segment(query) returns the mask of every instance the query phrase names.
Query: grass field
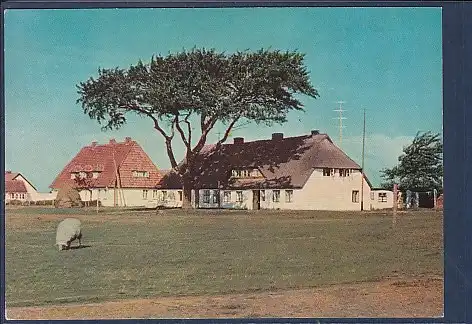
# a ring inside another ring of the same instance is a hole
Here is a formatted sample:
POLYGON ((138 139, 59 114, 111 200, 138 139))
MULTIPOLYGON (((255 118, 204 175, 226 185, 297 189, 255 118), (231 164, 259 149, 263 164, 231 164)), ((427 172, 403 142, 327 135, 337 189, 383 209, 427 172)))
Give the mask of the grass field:
POLYGON ((179 209, 161 212, 128 210, 123 211, 103 210, 97 215, 93 209, 62 210, 43 208, 16 208, 6 210, 6 299, 8 307, 18 306, 95 302, 120 299, 144 298, 155 296, 208 295, 321 287, 335 284, 373 281, 388 277, 409 278, 424 275, 442 276, 443 252, 442 213, 431 211, 419 211, 400 214, 396 227, 392 228, 391 214, 384 212, 342 212, 228 211, 222 212, 201 210, 184 213, 179 209), (58 252, 55 246, 55 230, 59 221, 69 215, 83 220, 84 248, 58 252))

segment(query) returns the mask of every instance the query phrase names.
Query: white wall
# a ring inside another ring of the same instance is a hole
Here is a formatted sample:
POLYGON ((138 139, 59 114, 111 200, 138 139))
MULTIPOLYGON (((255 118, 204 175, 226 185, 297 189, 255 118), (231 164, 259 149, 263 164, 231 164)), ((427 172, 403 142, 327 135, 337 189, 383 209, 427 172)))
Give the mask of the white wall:
POLYGON ((378 209, 382 209, 393 208, 393 192, 388 190, 372 190, 370 196, 369 203, 371 207, 372 210, 378 209), (385 199, 380 199, 379 194, 383 194, 386 195, 386 201, 380 201, 385 199))
MULTIPOLYGON (((354 169, 348 177, 341 177, 336 173, 332 176, 323 176, 322 170, 315 170, 310 177, 305 185, 302 189, 265 189, 265 200, 261 192, 260 209, 280 209, 303 210, 360 210, 360 199, 362 180, 362 176, 361 172, 354 169), (358 201, 353 203, 352 199, 353 191, 358 191, 358 201), (279 197, 278 201, 274 201, 274 191, 279 191, 279 197), (288 200, 287 191, 291 192, 291 199, 288 200)), ((220 192, 222 208, 232 208, 253 209, 253 190, 242 190, 243 198, 243 202, 236 202, 236 190, 231 190, 231 202, 224 202, 224 190, 220 192)), ((369 210, 371 202, 370 197, 370 187, 364 178, 364 210, 369 210)), ((203 196, 201 193, 201 200, 203 196)))
POLYGON ((181 190, 161 190, 141 188, 125 188, 120 190, 116 190, 116 198, 114 188, 106 190, 102 187, 101 189, 83 190, 80 192, 80 196, 83 202, 92 200, 96 200, 98 195, 99 200, 103 206, 108 206, 113 207, 116 201, 117 206, 153 207, 162 206, 171 208, 174 207, 181 207, 182 203, 178 192, 181 190), (167 192, 165 201, 163 198, 163 191, 167 192), (148 190, 146 198, 143 193, 144 190, 148 190))
POLYGON ((5 193, 5 202, 8 202, 14 200, 23 201, 27 201, 31 200, 30 195, 27 193, 12 193, 8 192, 10 193, 5 193))

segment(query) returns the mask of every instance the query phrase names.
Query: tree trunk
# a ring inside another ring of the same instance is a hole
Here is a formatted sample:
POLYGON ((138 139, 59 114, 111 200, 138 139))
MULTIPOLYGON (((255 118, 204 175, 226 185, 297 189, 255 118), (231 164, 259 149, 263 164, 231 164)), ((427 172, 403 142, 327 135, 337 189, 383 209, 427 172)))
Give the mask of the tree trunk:
POLYGON ((185 173, 182 175, 183 193, 182 209, 191 209, 193 208, 191 198, 191 194, 193 187, 193 182, 188 173, 185 173))

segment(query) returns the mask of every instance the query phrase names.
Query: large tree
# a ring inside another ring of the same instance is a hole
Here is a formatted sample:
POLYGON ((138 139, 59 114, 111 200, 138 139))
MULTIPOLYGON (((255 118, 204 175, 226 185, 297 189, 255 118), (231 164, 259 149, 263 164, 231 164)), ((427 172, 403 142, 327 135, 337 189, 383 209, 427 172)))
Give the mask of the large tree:
POLYGON ((238 52, 231 54, 219 53, 214 50, 198 49, 194 48, 190 51, 153 56, 148 65, 140 61, 126 69, 117 68, 105 69, 99 68, 97 77, 78 84, 79 102, 82 106, 84 113, 101 124, 103 129, 117 129, 126 123, 126 114, 131 113, 149 118, 152 122, 154 129, 162 135, 172 168, 182 177, 184 195, 183 208, 190 208, 190 193, 193 188, 193 180, 191 176, 194 165, 193 161, 206 143, 209 134, 218 122, 223 125, 225 130, 217 145, 224 143, 235 124, 243 120, 268 125, 286 122, 288 111, 295 110, 303 110, 303 104, 293 95, 300 93, 314 98, 318 97, 318 91, 311 85, 304 61, 304 55, 297 52, 285 52, 262 49, 256 52, 238 52), (176 133, 185 146, 185 156, 182 163, 177 163, 173 147, 173 142, 176 133))
POLYGON ((381 186, 387 189, 392 189, 394 183, 399 184, 399 189, 403 191, 410 190, 424 191, 434 189, 442 192, 443 166, 443 146, 440 134, 434 134, 431 132, 418 132, 410 145, 403 148, 403 153, 398 159, 399 163, 391 169, 381 169, 382 177, 385 181, 381 186))

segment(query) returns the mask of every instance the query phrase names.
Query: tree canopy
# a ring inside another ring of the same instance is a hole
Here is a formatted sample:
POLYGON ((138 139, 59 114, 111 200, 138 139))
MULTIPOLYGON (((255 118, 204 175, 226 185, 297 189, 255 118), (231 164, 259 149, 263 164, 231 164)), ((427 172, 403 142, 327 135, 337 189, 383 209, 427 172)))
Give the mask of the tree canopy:
POLYGON ((382 177, 385 181, 381 187, 392 190, 394 182, 398 184, 400 190, 425 191, 435 189, 442 192, 443 164, 443 146, 440 134, 434 134, 431 132, 418 132, 410 145, 403 148, 403 153, 398 159, 399 163, 391 169, 381 169, 382 177))
POLYGON ((118 68, 105 69, 99 68, 97 77, 77 84, 80 103, 84 113, 102 125, 102 129, 118 129, 126 123, 126 115, 132 113, 149 118, 152 122, 154 129, 163 136, 171 165, 184 179, 192 167, 192 160, 201 150, 206 143, 208 135, 218 121, 225 125, 224 134, 217 144, 221 144, 225 142, 236 123, 242 120, 268 125, 275 123, 284 123, 287 119, 287 113, 292 110, 303 110, 303 106, 295 94, 302 94, 315 98, 319 96, 318 91, 311 85, 308 73, 304 64, 304 53, 262 49, 256 52, 240 51, 232 54, 220 53, 214 50, 200 49, 195 48, 190 51, 153 56, 147 65, 140 61, 126 69, 118 68), (185 163, 178 165, 172 145, 172 141, 177 133, 186 148, 185 163))

